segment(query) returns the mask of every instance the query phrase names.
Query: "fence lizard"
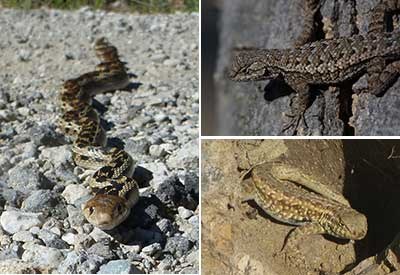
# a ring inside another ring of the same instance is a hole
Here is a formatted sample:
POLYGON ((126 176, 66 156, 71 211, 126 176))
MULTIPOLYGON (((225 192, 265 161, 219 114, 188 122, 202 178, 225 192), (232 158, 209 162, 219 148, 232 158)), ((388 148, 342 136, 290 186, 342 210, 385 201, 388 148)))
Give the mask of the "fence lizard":
POLYGON ((306 237, 311 234, 328 234, 335 237, 344 239, 357 240, 363 239, 367 232, 367 221, 365 216, 352 208, 344 197, 323 185, 318 184, 318 180, 312 175, 307 174, 301 168, 292 166, 288 160, 281 162, 266 162, 254 165, 243 174, 242 179, 248 176, 251 176, 243 182, 247 196, 246 200, 253 199, 268 215, 281 222, 298 226, 292 231, 288 235, 282 249, 285 253, 288 261, 296 265, 300 265, 304 264, 304 259, 296 246, 306 237))
MULTIPOLYGON (((372 10, 372 21, 369 26, 369 33, 364 35, 357 35, 332 39, 321 40, 309 43, 301 44, 310 40, 307 36, 311 35, 310 31, 305 30, 296 42, 294 48, 284 49, 270 49, 238 48, 233 51, 233 58, 228 77, 234 81, 254 81, 278 78, 283 79, 295 92, 290 104, 291 111, 285 115, 291 119, 282 127, 282 132, 293 129, 292 134, 296 134, 300 121, 303 120, 305 125, 304 114, 310 104, 310 86, 339 86, 347 82, 356 80, 366 73, 368 74, 368 91, 375 95, 381 95, 396 81, 400 72, 400 31, 394 31, 390 33, 385 32, 384 15, 400 11, 400 0, 383 0, 372 10)), ((318 7, 315 0, 307 0, 309 13, 314 13, 318 7)), ((306 22, 309 29, 311 25, 308 16, 306 22)))

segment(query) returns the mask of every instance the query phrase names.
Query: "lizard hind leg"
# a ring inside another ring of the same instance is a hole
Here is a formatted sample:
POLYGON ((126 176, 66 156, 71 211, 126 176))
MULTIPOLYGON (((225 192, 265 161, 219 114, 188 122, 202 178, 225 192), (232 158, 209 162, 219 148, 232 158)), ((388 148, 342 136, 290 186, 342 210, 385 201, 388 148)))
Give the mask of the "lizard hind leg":
POLYGON ((295 42, 294 43, 294 47, 299 47, 307 43, 314 41, 315 39, 317 28, 316 15, 322 5, 324 4, 325 0, 304 0, 306 1, 302 1, 302 8, 304 16, 304 23, 303 30, 297 38, 295 42))
POLYGON ((386 32, 388 29, 388 16, 392 14, 392 13, 399 12, 400 10, 400 0, 381 0, 373 9, 371 13, 371 17, 370 21, 371 21, 368 27, 368 33, 377 33, 386 32))

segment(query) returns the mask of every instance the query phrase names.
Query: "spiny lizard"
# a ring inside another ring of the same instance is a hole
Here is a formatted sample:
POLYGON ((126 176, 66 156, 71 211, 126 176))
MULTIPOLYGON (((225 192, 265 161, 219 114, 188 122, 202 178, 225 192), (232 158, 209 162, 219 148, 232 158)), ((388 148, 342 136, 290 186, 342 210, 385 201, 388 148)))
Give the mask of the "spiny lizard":
POLYGON ((372 11, 372 21, 369 26, 369 33, 365 35, 357 35, 332 39, 321 40, 309 43, 301 44, 309 41, 312 26, 310 22, 319 6, 317 0, 307 0, 309 15, 306 19, 307 30, 306 28, 300 37, 295 43, 295 47, 288 49, 268 49, 240 48, 234 50, 232 64, 228 76, 234 81, 254 81, 278 78, 283 79, 295 92, 295 96, 290 100, 291 112, 286 114, 290 119, 283 127, 282 132, 293 129, 292 134, 296 134, 301 119, 305 120, 303 115, 310 104, 310 86, 339 86, 347 82, 356 80, 366 73, 368 74, 368 80, 369 92, 379 96, 386 91, 398 78, 400 71, 400 30, 389 33, 384 32, 386 28, 384 16, 400 10, 400 0, 382 0, 372 11))

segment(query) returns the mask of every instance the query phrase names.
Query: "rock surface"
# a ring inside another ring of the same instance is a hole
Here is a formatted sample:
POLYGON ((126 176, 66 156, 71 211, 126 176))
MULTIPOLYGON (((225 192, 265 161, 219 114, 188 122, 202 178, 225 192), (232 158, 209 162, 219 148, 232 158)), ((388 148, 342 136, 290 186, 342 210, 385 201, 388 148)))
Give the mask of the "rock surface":
POLYGON ((199 251, 198 222, 190 226, 180 227, 182 217, 190 219, 199 216, 198 201, 198 14, 136 15, 92 10, 86 7, 75 11, 48 10, 44 9, 28 11, 0 9, 0 67, 4 69, 0 71, 0 268, 5 273, 45 272, 50 273, 177 273, 198 272, 198 258, 188 257, 199 251), (138 162, 133 177, 139 182, 141 197, 127 220, 113 231, 104 232, 90 225, 82 215, 81 204, 93 195, 80 177, 84 171, 74 165, 71 152, 71 141, 57 129, 57 119, 60 114, 57 97, 60 86, 66 80, 94 70, 97 60, 92 46, 95 39, 104 36, 118 48, 132 75, 128 90, 97 95, 93 103, 101 112, 109 144, 121 146, 138 162), (177 185, 180 189, 165 201, 160 187, 169 184, 177 185), (184 237, 185 243, 170 240, 184 237))
MULTIPOLYGON (((268 81, 241 83, 229 81, 226 77, 225 70, 229 65, 232 47, 284 48, 291 47, 293 42, 302 31, 304 18, 300 4, 305 1, 273 0, 260 1, 254 0, 247 1, 233 0, 223 2, 220 24, 220 42, 219 55, 215 78, 215 90, 218 94, 216 101, 216 111, 218 115, 217 135, 280 135, 280 131, 284 122, 283 114, 289 110, 289 98, 282 85, 267 85, 268 81)), ((370 94, 350 95, 345 93, 351 89, 342 89, 340 97, 337 89, 315 91, 315 101, 305 114, 308 130, 301 124, 300 131, 301 135, 400 135, 400 118, 398 106, 400 102, 399 87, 400 81, 396 82, 381 98, 370 94)), ((367 23, 370 18, 369 11, 380 1, 376 0, 356 1, 335 1, 325 1, 321 8, 321 20, 328 37, 348 36, 358 31, 361 35, 367 32, 367 23)), ((353 88, 359 88, 364 83, 361 78, 353 88)))

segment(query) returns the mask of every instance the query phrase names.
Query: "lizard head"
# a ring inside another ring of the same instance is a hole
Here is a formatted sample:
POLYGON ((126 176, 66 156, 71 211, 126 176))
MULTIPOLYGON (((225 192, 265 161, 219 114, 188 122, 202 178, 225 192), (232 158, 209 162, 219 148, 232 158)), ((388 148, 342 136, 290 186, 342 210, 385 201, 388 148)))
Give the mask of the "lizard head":
POLYGON ((271 74, 262 58, 259 57, 262 56, 262 50, 238 48, 233 51, 231 67, 230 68, 228 75, 229 78, 235 81, 246 81, 265 80, 270 79, 276 77, 276 75, 271 74))
POLYGON ((368 227, 366 217, 362 214, 353 209, 347 209, 343 211, 337 216, 338 220, 335 224, 338 228, 332 231, 339 233, 340 234, 331 234, 340 238, 355 240, 361 240, 366 236, 368 227))

